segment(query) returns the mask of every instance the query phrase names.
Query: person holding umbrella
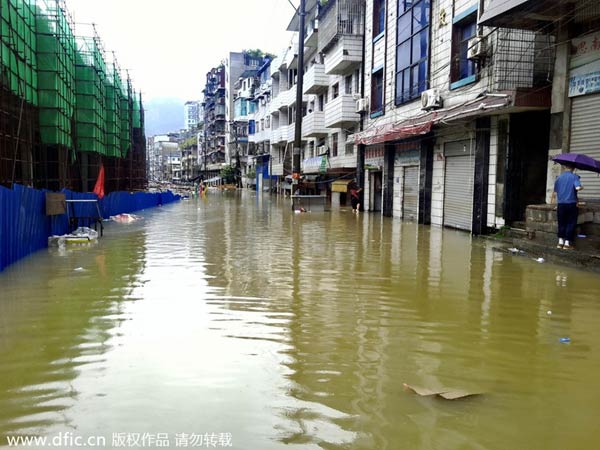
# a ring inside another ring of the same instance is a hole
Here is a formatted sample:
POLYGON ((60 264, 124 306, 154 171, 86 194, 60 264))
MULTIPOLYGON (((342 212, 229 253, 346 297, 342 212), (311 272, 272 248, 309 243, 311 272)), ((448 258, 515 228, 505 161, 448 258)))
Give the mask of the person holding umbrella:
POLYGON ((572 249, 578 217, 577 198, 577 192, 583 189, 579 177, 574 172, 574 165, 570 163, 561 162, 566 169, 556 180, 554 186, 554 191, 552 195, 552 202, 557 202, 558 238, 557 248, 566 249, 572 249))

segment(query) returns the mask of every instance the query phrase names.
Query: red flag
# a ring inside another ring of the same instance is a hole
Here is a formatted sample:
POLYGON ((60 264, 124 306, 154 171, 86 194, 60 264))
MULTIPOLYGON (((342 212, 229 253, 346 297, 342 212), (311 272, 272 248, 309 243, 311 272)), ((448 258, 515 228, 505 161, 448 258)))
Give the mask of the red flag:
POLYGON ((105 175, 104 168, 103 164, 102 164, 99 171, 98 178, 94 187, 93 192, 97 195, 99 199, 101 199, 105 196, 104 189, 104 183, 105 175))

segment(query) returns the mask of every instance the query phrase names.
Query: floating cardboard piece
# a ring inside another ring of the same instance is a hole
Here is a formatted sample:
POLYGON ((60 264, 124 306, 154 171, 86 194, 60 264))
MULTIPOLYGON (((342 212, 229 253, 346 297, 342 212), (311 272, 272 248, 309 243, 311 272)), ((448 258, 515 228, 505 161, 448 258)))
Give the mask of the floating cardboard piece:
POLYGON ((453 400, 476 396, 483 394, 478 392, 469 392, 461 390, 455 389, 448 389, 432 390, 416 386, 412 386, 405 383, 403 385, 405 389, 413 392, 420 396, 436 396, 448 400, 453 400))

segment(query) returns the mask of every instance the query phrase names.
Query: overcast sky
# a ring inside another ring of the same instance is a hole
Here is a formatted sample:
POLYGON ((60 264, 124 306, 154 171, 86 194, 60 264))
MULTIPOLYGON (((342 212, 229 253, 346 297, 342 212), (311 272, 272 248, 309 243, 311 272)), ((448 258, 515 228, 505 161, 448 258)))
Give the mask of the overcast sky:
MULTIPOLYGON (((121 67, 129 70, 135 88, 142 91, 145 100, 160 97, 175 97, 187 100, 200 99, 206 72, 219 64, 229 51, 257 48, 277 54, 289 44, 290 34, 285 30, 295 11, 287 0, 66 0, 68 8, 77 23, 95 23, 107 50, 114 51, 121 67)), ((297 6, 300 0, 289 0, 297 6)))

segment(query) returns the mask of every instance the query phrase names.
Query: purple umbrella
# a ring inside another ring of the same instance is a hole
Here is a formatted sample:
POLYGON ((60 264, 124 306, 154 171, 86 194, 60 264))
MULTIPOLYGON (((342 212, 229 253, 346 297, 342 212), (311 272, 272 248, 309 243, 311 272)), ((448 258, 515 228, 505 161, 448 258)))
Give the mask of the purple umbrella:
POLYGON ((583 154, 571 153, 564 153, 566 154, 561 154, 553 158, 553 161, 557 163, 562 164, 570 165, 578 169, 600 173, 600 161, 594 159, 588 156, 583 154))

